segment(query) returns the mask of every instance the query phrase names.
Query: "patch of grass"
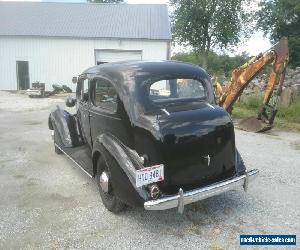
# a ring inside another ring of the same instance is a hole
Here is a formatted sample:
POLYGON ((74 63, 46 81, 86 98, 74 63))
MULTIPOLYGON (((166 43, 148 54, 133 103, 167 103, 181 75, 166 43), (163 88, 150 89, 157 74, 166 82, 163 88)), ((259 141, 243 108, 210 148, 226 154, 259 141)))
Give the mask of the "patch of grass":
MULTIPOLYGON (((300 131, 300 97, 299 95, 289 107, 278 107, 278 111, 274 121, 275 127, 287 130, 300 131)), ((252 116, 256 116, 261 106, 262 102, 262 94, 254 94, 247 96, 242 96, 240 100, 234 105, 233 114, 233 118, 238 118, 240 119, 252 116)))
POLYGON ((296 131, 300 132, 300 124, 298 123, 290 122, 283 120, 285 119, 276 118, 275 119, 274 123, 276 128, 279 128, 285 130, 296 131))
POLYGON ((299 95, 289 107, 279 107, 277 115, 277 117, 291 123, 296 123, 300 124, 300 97, 299 95))
POLYGON ((255 95, 241 96, 240 100, 238 100, 234 106, 232 115, 233 115, 234 118, 244 118, 252 116, 256 116, 262 102, 262 96, 258 94, 255 95))
POLYGON ((254 95, 243 96, 240 98, 239 105, 245 107, 250 110, 254 110, 255 111, 259 109, 261 105, 263 98, 261 94, 252 94, 254 95))
POLYGON ((240 106, 234 106, 233 112, 232 114, 233 118, 237 118, 240 119, 252 116, 254 116, 258 113, 256 112, 240 106))

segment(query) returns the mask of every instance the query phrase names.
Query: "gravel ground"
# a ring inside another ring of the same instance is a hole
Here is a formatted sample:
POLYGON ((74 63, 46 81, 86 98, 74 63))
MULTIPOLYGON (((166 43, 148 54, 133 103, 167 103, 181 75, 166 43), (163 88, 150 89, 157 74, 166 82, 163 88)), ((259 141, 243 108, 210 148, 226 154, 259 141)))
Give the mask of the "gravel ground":
POLYGON ((300 134, 272 130, 270 134, 255 134, 236 130, 236 142, 248 168, 258 168, 261 172, 254 185, 249 187, 249 191, 245 193, 241 190, 233 191, 187 206, 184 215, 179 215, 175 209, 167 211, 147 211, 131 208, 119 215, 112 214, 105 209, 101 202, 96 186, 92 180, 77 168, 64 156, 55 154, 47 125, 47 118, 51 107, 62 101, 60 99, 30 99, 25 96, 0 92, 0 151, 0 249, 63 249, 67 248, 94 249, 202 249, 239 249, 239 234, 300 234, 300 203, 299 199, 300 183, 300 134))

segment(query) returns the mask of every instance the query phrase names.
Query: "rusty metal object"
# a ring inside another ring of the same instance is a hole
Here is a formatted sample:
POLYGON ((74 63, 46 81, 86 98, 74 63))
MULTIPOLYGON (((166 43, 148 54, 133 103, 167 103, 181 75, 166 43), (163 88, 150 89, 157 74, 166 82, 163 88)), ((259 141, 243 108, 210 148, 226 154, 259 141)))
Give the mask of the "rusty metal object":
POLYGON ((231 80, 226 86, 219 100, 219 104, 230 113, 234 104, 251 81, 265 66, 271 63, 272 67, 270 73, 263 100, 262 106, 260 109, 256 118, 244 119, 242 122, 243 127, 248 131, 260 132, 264 130, 263 127, 267 127, 267 130, 271 129, 277 110, 277 106, 278 98, 275 98, 275 102, 271 105, 270 100, 274 92, 276 86, 278 86, 277 92, 275 93, 277 97, 280 96, 284 79, 285 71, 288 61, 289 56, 288 51, 288 41, 286 37, 284 37, 268 51, 250 59, 247 63, 238 68, 233 70, 231 80))
POLYGON ((243 119, 238 122, 238 128, 239 128, 246 131, 252 132, 256 132, 256 133, 260 132, 264 132, 269 130, 273 128, 273 125, 269 124, 266 123, 261 120, 257 119, 257 117, 251 117, 243 119))
POLYGON ((222 86, 218 80, 218 78, 217 76, 213 84, 214 89, 215 97, 217 101, 218 102, 219 102, 219 98, 221 97, 223 90, 222 86))

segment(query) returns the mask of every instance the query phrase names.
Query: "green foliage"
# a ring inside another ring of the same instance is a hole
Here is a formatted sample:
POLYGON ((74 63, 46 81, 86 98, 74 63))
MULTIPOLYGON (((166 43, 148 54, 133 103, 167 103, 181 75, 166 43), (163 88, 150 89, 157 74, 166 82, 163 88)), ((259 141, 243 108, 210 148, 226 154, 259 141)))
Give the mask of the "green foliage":
MULTIPOLYGON (((207 70, 210 75, 222 76, 223 74, 228 79, 231 75, 231 71, 235 68, 242 65, 243 64, 248 60, 248 55, 244 53, 242 55, 231 57, 227 55, 219 55, 211 51, 211 52, 208 53, 208 57, 207 70)), ((172 60, 176 60, 180 61, 194 63, 192 64, 202 65, 202 57, 200 57, 194 52, 190 52, 192 53, 179 53, 172 56, 172 60)))
POLYGON ((244 118, 254 116, 256 116, 262 104, 262 95, 254 94, 250 94, 252 95, 242 95, 240 99, 235 103, 232 114, 234 118, 244 118))
POLYGON ((181 45, 188 45, 192 47, 196 55, 201 55, 201 63, 205 69, 207 65, 208 54, 212 47, 227 48, 231 45, 235 45, 240 41, 241 33, 247 30, 248 19, 243 6, 249 0, 225 0, 221 1, 217 0, 195 0, 191 1, 183 0, 170 0, 170 3, 174 9, 174 12, 172 16, 172 27, 174 40, 181 45))
POLYGON ((197 54, 193 53, 176 53, 178 54, 174 54, 171 58, 173 60, 181 61, 183 62, 187 62, 199 65, 201 65, 201 63, 200 59, 197 54))
MULTIPOLYGON (((286 129, 290 129, 300 131, 300 96, 298 96, 290 106, 286 107, 279 106, 277 114, 275 118, 275 127, 286 129)), ((254 95, 242 96, 241 100, 234 105, 233 114, 233 118, 244 118, 254 116, 256 116, 262 104, 262 95, 252 94, 254 95)))
POLYGON ((233 116, 236 118, 243 118, 252 116, 256 116, 261 106, 263 101, 263 97, 262 94, 261 94, 253 93, 255 94, 246 95, 242 95, 239 100, 235 103, 233 110, 233 116))
POLYGON ((66 85, 62 85, 62 90, 63 88, 64 92, 68 93, 72 93, 72 89, 70 88, 66 85))
POLYGON ((121 3, 125 1, 123 0, 87 0, 87 2, 94 3, 121 3))
POLYGON ((61 85, 57 84, 53 84, 52 86, 54 90, 54 92, 58 93, 63 91, 63 89, 61 85))
POLYGON ((270 37, 273 42, 277 41, 283 36, 287 36, 289 39, 290 61, 290 65, 294 67, 300 66, 300 0, 263 0, 260 4, 261 9, 256 14, 258 19, 257 26, 264 31, 265 35, 270 35, 270 37))
POLYGON ((262 104, 263 100, 263 99, 262 95, 254 94, 253 95, 243 96, 241 97, 239 102, 237 102, 237 106, 241 106, 249 110, 252 110, 258 112, 262 104))
POLYGON ((256 110, 254 111, 255 110, 250 110, 242 106, 235 105, 232 112, 232 117, 235 118, 239 119, 246 118, 250 117, 255 116, 257 115, 257 111, 256 110))
POLYGON ((279 107, 279 110, 277 114, 278 117, 283 119, 289 122, 292 122, 300 124, 300 96, 298 96, 293 102, 290 106, 286 107, 279 107))

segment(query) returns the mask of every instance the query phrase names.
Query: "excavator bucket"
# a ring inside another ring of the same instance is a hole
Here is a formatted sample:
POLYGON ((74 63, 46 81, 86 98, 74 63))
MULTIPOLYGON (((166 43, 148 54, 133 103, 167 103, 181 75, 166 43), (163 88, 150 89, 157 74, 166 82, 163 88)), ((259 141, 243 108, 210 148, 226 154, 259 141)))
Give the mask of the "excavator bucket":
POLYGON ((251 117, 247 118, 240 120, 238 124, 238 128, 239 128, 246 131, 259 133, 260 132, 264 132, 269 130, 273 128, 273 125, 269 124, 266 123, 261 120, 260 120, 256 117, 251 117))

